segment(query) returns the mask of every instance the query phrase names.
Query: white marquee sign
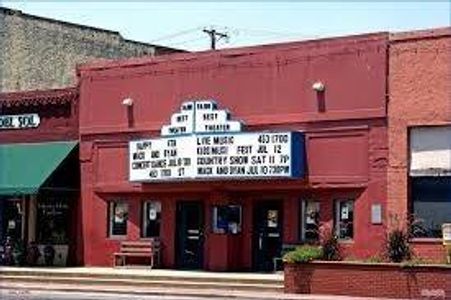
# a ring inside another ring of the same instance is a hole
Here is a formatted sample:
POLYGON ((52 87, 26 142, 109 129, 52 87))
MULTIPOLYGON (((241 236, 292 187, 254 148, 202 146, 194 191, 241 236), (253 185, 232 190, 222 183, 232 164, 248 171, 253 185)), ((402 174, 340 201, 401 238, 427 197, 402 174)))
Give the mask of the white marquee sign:
POLYGON ((34 128, 38 127, 40 123, 40 119, 38 114, 23 114, 19 115, 6 115, 0 116, 0 129, 17 129, 34 128))
POLYGON ((215 101, 194 101, 183 103, 179 112, 172 115, 170 125, 164 125, 161 130, 161 138, 136 141, 129 142, 129 181, 150 181, 184 179, 253 178, 272 177, 302 177, 304 168, 304 141, 302 132, 242 132, 242 122, 230 120, 230 115, 227 111, 218 109, 215 101))

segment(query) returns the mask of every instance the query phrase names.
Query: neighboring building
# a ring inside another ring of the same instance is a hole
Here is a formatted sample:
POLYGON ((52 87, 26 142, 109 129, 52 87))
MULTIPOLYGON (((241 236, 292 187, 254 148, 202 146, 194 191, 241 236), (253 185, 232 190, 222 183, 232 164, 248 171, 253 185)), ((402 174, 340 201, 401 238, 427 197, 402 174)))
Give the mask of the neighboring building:
POLYGON ((169 268, 179 268, 217 270, 272 270, 274 261, 284 245, 318 240, 318 225, 323 222, 338 235, 346 254, 355 257, 368 257, 380 252, 384 240, 387 208, 386 180, 388 156, 387 141, 387 62, 388 33, 365 35, 188 54, 179 54, 168 57, 135 59, 96 63, 79 67, 80 85, 80 141, 83 242, 79 244, 84 264, 90 266, 107 266, 112 264, 112 253, 119 251, 120 241, 158 238, 162 245, 162 266, 169 268))
POLYGON ((67 87, 76 85, 75 67, 77 63, 83 63, 94 59, 105 58, 111 59, 127 57, 150 56, 179 52, 181 50, 127 40, 117 32, 50 19, 22 13, 21 11, 0 7, 0 92, 5 92, 31 90, 38 90, 67 87))
POLYGON ((1 252, 4 248, 8 236, 16 250, 30 246, 34 241, 38 244, 42 254, 39 263, 44 264, 43 248, 50 244, 56 250, 54 263, 58 265, 65 265, 68 258, 69 264, 75 264, 77 239, 81 233, 78 220, 81 216, 78 211, 80 195, 80 182, 78 140, 78 90, 73 88, 54 90, 11 93, 0 94, 0 235, 1 252))
POLYGON ((411 216, 416 220, 414 233, 417 238, 413 240, 417 254, 424 258, 443 260, 444 250, 441 239, 441 224, 451 222, 451 27, 446 28, 400 33, 390 35, 389 68, 389 108, 388 112, 389 132, 388 203, 389 213, 405 220, 406 216, 411 216))
POLYGON ((154 56, 182 51, 169 48, 132 41, 124 39, 116 32, 39 17, 23 13, 19 11, 0 7, 0 253, 3 249, 8 236, 18 249, 29 246, 33 241, 38 243, 42 254, 45 245, 50 244, 56 249, 55 264, 81 264, 80 253, 76 253, 81 233, 79 220, 81 216, 80 207, 80 181, 78 139, 78 88, 71 88, 77 85, 76 64, 102 58, 108 59, 141 56, 154 56))

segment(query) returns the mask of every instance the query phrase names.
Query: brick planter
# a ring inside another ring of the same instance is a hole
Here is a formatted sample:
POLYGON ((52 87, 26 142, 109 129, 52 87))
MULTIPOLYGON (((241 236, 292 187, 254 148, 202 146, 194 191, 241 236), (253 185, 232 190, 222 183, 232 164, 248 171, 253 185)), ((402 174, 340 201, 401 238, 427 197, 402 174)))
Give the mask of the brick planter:
POLYGON ((316 261, 311 263, 301 264, 285 264, 284 271, 284 287, 286 293, 328 294, 335 295, 343 295, 367 297, 382 297, 416 299, 451 299, 451 266, 441 265, 421 265, 406 267, 399 264, 383 263, 328 262, 316 261))

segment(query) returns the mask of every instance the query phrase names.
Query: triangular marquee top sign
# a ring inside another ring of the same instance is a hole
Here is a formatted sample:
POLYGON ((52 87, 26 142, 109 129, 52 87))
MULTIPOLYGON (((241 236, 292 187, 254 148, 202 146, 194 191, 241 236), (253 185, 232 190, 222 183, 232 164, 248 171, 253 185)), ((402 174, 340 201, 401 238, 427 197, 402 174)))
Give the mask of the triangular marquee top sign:
POLYGON ((230 114, 227 110, 219 109, 216 102, 211 100, 207 101, 191 101, 183 103, 180 108, 180 112, 174 113, 171 117, 171 121, 170 125, 163 125, 161 129, 161 136, 171 136, 184 134, 203 133, 226 132, 240 132, 242 129, 242 123, 238 121, 230 121, 230 114))
POLYGON ((216 180, 233 179, 284 178, 300 178, 304 176, 305 164, 305 157, 304 134, 300 132, 243 132, 243 122, 231 120, 230 113, 224 109, 219 109, 216 101, 210 100, 184 102, 179 110, 170 117, 170 124, 162 125, 160 138, 135 141, 129 142, 129 180, 137 182, 179 180, 201 180, 212 179, 216 180))

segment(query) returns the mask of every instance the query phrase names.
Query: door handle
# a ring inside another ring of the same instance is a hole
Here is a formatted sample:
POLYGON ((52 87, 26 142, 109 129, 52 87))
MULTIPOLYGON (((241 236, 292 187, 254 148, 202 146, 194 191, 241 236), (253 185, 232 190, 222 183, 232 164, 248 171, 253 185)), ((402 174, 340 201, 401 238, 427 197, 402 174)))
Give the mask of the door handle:
POLYGON ((263 241, 262 234, 259 234, 259 239, 258 240, 259 246, 259 250, 262 250, 263 244, 262 246, 263 241))

